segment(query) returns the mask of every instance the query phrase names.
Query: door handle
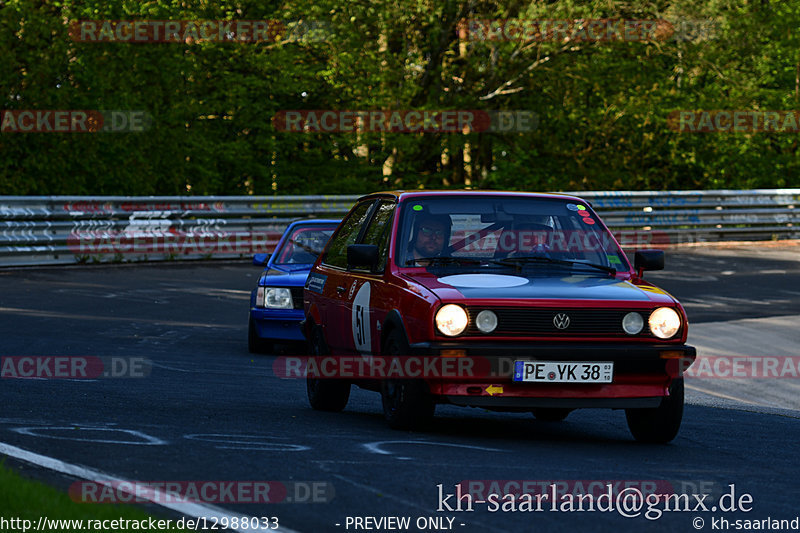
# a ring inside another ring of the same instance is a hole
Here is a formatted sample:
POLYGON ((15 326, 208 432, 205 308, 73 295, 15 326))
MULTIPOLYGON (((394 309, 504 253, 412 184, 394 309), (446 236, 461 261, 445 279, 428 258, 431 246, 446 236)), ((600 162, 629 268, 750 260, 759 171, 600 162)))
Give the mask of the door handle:
POLYGON ((346 288, 345 286, 337 286, 336 289, 338 295, 342 295, 345 292, 346 288))

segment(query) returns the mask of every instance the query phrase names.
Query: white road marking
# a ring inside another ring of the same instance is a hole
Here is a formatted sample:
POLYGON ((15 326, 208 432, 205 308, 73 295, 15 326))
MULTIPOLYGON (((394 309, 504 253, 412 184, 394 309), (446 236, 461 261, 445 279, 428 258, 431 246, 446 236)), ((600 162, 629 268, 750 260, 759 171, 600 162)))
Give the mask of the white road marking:
POLYGON ((51 439, 101 443, 135 445, 162 445, 167 444, 167 442, 135 430, 90 426, 41 426, 39 427, 26 427, 10 428, 8 430, 24 435, 51 439), (103 439, 89 438, 79 436, 83 431, 106 432, 116 432, 123 433, 144 439, 143 441, 103 439), (51 430, 59 431, 63 430, 75 434, 68 436, 43 434, 39 432, 51 430))
MULTIPOLYGON (((468 445, 463 445, 459 444, 428 441, 415 441, 393 440, 388 441, 379 441, 362 444, 365 448, 372 453, 384 455, 392 455, 392 452, 382 449, 382 446, 388 444, 414 444, 429 445, 453 447, 471 449, 482 451, 488 451, 501 452, 505 450, 468 445)), ((405 456, 400 459, 407 459, 405 456)))
MULTIPOLYGON (((90 468, 65 462, 4 443, 0 442, 0 453, 47 469, 107 486, 117 491, 127 493, 192 518, 226 518, 228 523, 234 518, 240 520, 253 518, 245 515, 232 514, 221 508, 205 504, 191 503, 169 503, 169 494, 154 488, 143 494, 136 494, 133 482, 125 479, 115 477, 90 468), (130 486, 130 491, 126 490, 130 486)), ((298 531, 283 527, 275 529, 260 526, 260 520, 258 528, 232 529, 244 533, 256 531, 270 531, 280 533, 299 533, 298 531)))
POLYGON ((287 437, 277 437, 265 435, 216 434, 186 434, 183 438, 217 444, 214 448, 223 449, 256 450, 269 451, 292 452, 311 450, 309 446, 279 442, 263 442, 263 440, 285 440, 287 437))
MULTIPOLYGON (((186 373, 194 373, 207 375, 214 374, 227 375, 233 372, 231 364, 224 365, 220 365, 219 368, 214 368, 210 366, 204 366, 197 364, 192 364, 196 369, 185 369, 153 362, 151 366, 155 368, 159 368, 171 371, 186 373)), ((247 370, 248 374, 253 377, 273 377, 275 373, 267 372, 256 372, 251 369, 249 364, 245 364, 241 367, 248 367, 247 370)), ((240 344, 240 341, 234 341, 235 343, 240 344)))

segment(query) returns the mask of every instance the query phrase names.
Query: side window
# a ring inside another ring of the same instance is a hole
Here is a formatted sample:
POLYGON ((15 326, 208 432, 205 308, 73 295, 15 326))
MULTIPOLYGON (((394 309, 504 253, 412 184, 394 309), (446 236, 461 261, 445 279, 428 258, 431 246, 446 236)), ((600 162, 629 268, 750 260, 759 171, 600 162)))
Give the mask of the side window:
POLYGON ((388 247, 392 216, 397 204, 383 201, 378 207, 372 219, 367 228, 361 244, 373 244, 378 246, 379 255, 378 262, 377 271, 382 271, 385 266, 386 259, 388 255, 388 247))
POLYGON ((369 209, 374 201, 365 201, 355 207, 347 218, 342 224, 337 234, 333 237, 327 250, 322 260, 323 264, 343 268, 347 268, 347 246, 355 243, 361 228, 366 220, 369 209))

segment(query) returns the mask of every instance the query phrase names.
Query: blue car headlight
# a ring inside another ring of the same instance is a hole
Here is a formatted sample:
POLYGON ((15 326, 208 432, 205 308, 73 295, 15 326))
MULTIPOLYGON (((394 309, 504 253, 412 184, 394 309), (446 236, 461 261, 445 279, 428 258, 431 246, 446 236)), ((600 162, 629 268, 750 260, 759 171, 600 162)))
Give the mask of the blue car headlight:
POLYGON ((267 287, 258 287, 256 297, 256 307, 276 309, 293 309, 293 299, 289 288, 267 287))

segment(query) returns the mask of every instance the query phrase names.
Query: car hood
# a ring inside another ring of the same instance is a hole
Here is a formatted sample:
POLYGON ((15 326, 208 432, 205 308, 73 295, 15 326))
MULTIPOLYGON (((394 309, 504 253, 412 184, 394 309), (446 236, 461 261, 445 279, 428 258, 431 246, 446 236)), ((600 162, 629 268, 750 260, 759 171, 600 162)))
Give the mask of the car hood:
POLYGON ((300 286, 304 286, 306 280, 312 265, 282 265, 280 266, 273 266, 265 270, 260 277, 258 286, 268 286, 266 285, 287 287, 300 286))
POLYGON ((549 299, 621 301, 671 303, 675 301, 670 295, 658 288, 647 284, 637 285, 627 281, 614 278, 590 275, 546 276, 539 275, 482 273, 478 274, 445 274, 438 275, 427 272, 406 276, 433 292, 440 299, 449 301, 463 299, 549 299))

